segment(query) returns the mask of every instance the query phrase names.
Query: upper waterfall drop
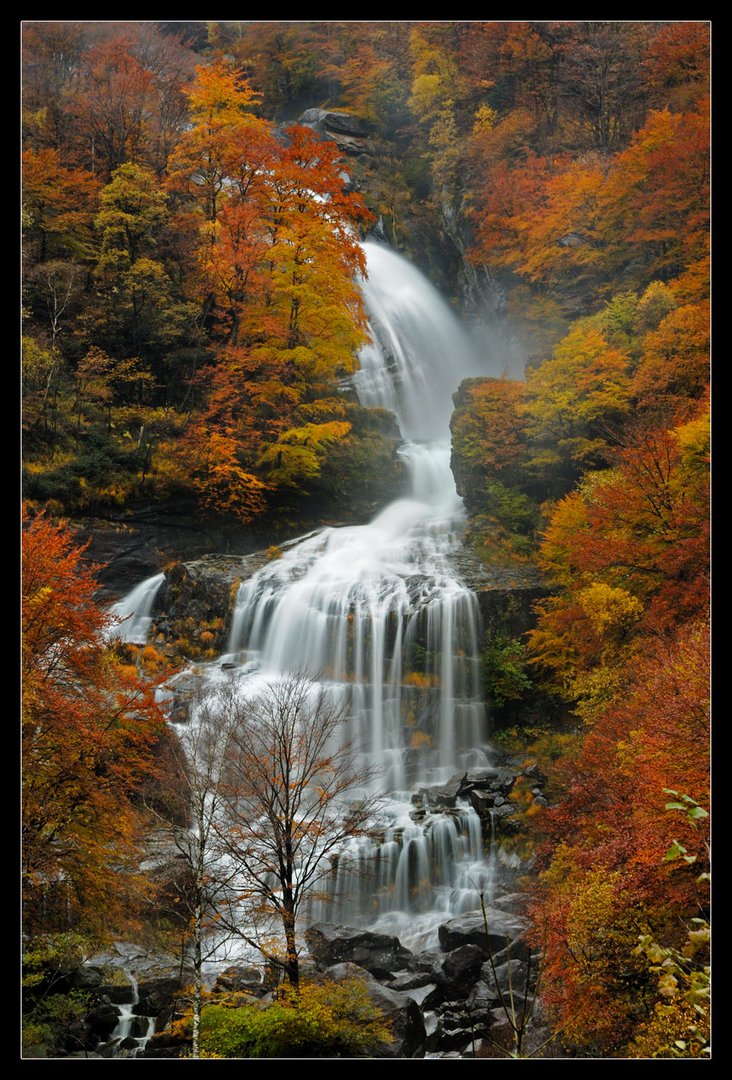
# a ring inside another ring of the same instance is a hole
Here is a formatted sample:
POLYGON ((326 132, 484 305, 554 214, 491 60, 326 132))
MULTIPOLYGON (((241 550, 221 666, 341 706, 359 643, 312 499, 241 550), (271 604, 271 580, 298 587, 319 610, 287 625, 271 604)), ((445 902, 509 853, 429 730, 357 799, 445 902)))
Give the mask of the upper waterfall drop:
POLYGON ((226 657, 271 678, 302 671, 322 680, 347 701, 353 733, 364 754, 383 769, 385 789, 402 790, 416 782, 440 782, 456 768, 479 763, 485 728, 480 676, 477 601, 459 580, 449 558, 458 546, 465 513, 450 468, 449 420, 454 389, 477 366, 468 338, 445 302, 419 271, 391 250, 366 242, 368 279, 361 283, 373 341, 362 350, 354 384, 362 404, 393 409, 405 440, 400 450, 409 474, 409 494, 385 507, 368 525, 323 529, 285 547, 282 554, 243 583, 238 594, 226 657))
POLYGON ((373 341, 360 352, 360 368, 353 380, 361 404, 367 407, 381 406, 395 413, 405 441, 419 443, 450 442, 449 421, 452 410, 452 395, 463 378, 479 373, 479 367, 470 341, 457 318, 439 293, 416 268, 391 249, 373 241, 365 241, 363 246, 367 262, 367 278, 360 283, 373 341))

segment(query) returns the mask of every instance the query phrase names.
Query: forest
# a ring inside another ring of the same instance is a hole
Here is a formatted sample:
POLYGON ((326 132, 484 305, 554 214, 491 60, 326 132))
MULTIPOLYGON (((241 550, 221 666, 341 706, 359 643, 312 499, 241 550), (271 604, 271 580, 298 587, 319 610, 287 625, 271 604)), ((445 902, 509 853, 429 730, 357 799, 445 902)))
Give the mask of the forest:
POLYGON ((710 1057, 710 23, 703 21, 86 22, 29 20, 22 25, 22 1057, 419 1057, 700 1059, 710 1057))

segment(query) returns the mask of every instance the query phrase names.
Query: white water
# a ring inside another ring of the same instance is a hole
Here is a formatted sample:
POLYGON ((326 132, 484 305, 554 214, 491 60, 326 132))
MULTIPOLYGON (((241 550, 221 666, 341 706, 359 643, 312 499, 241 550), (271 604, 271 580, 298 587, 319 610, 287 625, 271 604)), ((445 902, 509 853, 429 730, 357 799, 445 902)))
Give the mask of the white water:
POLYGON ((155 1017, 139 1015, 134 1012, 134 1008, 139 1002, 138 982, 130 971, 123 969, 132 986, 132 1001, 128 1004, 120 1004, 120 1018, 108 1041, 108 1046, 115 1045, 114 1057, 135 1057, 139 1055, 153 1035, 155 1027, 155 1017), (134 1039, 135 1046, 120 1048, 121 1043, 129 1039, 134 1039))
POLYGON ((110 630, 110 637, 119 638, 125 642, 144 645, 152 619, 151 615, 156 596, 165 578, 164 574, 160 573, 144 581, 118 602, 110 607, 110 614, 119 620, 110 630))
POLYGON ((420 785, 442 783, 456 772, 489 763, 480 676, 478 608, 475 596, 461 583, 451 563, 465 519, 451 471, 449 422, 453 394, 464 377, 480 373, 469 343, 447 304, 416 269, 387 248, 365 243, 369 276, 362 286, 374 342, 363 350, 354 384, 362 405, 386 407, 395 413, 405 442, 401 449, 408 477, 408 490, 367 525, 319 530, 284 546, 283 553, 240 586, 226 654, 205 671, 213 692, 223 677, 221 663, 232 666, 242 694, 252 694, 286 674, 306 672, 328 687, 329 694, 347 704, 351 731, 368 763, 380 766, 382 791, 391 794, 372 837, 355 840, 334 859, 328 890, 331 900, 311 903, 307 918, 372 926, 397 934, 408 948, 427 947, 435 942, 437 925, 453 915, 478 906, 477 889, 492 893, 492 867, 484 858, 479 818, 467 804, 445 814, 424 814, 415 822, 411 795, 420 785))
POLYGON ((478 609, 475 596, 461 583, 451 563, 465 518, 450 468, 450 418, 453 394, 464 377, 479 373, 469 342, 446 303, 418 271, 389 249, 367 242, 368 279, 362 286, 374 342, 363 350, 354 384, 362 404, 393 410, 405 441, 401 449, 409 482, 406 495, 387 506, 368 525, 322 529, 284 547, 283 554, 240 586, 224 662, 235 665, 254 691, 285 674, 307 672, 348 705, 351 733, 367 762, 380 767, 383 792, 391 793, 373 838, 356 838, 334 861, 328 889, 330 899, 311 903, 307 919, 373 926, 399 935, 405 946, 417 948, 433 944, 437 925, 453 915, 479 906, 478 890, 492 891, 492 868, 484 858, 479 818, 468 805, 413 821, 412 791, 420 785, 445 782, 454 773, 489 761, 480 678, 478 609))

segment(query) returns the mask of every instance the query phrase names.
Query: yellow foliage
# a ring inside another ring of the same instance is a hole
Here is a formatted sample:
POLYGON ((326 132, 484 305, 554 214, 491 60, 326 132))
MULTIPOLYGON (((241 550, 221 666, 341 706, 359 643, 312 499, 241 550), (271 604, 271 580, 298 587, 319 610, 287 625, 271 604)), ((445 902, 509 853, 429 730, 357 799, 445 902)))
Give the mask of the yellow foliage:
POLYGON ((603 637, 609 633, 626 630, 643 615, 643 606, 639 600, 622 588, 615 588, 600 582, 595 582, 577 594, 578 601, 598 637, 603 637))
POLYGON ((416 687, 422 689, 429 689, 439 686, 439 679, 436 675, 432 675, 421 672, 411 672, 404 676, 403 681, 404 685, 416 687))

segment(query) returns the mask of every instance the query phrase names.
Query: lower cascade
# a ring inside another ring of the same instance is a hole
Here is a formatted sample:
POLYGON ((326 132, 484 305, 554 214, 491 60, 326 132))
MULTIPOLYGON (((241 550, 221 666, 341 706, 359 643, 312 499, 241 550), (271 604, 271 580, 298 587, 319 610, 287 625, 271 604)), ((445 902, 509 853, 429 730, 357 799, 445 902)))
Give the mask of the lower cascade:
MULTIPOLYGON (((362 405, 390 408, 396 415, 404 441, 401 449, 410 489, 366 525, 322 529, 283 545, 282 552, 239 587, 225 654, 199 673, 212 694, 224 680, 235 680, 238 694, 249 695, 290 674, 308 674, 346 711, 348 732, 366 764, 377 768, 383 803, 371 836, 354 838, 332 858, 329 879, 309 903, 304 923, 337 922, 391 932, 410 949, 434 947, 439 924, 492 898, 494 866, 483 839, 480 818, 459 789, 462 776, 494 773, 481 687, 478 603, 452 566, 465 515, 450 468, 450 397, 463 378, 480 373, 466 335, 442 298, 415 268, 386 247, 366 241, 368 279, 361 283, 373 342, 362 351, 354 385, 362 405), (437 813, 425 789, 447 784, 454 790, 437 813)), ((127 641, 143 640, 161 575, 146 582, 117 606, 119 615, 129 616, 121 631, 127 641)), ((217 960, 232 962, 228 948, 217 960)), ((194 708, 189 723, 199 722, 194 708)))

